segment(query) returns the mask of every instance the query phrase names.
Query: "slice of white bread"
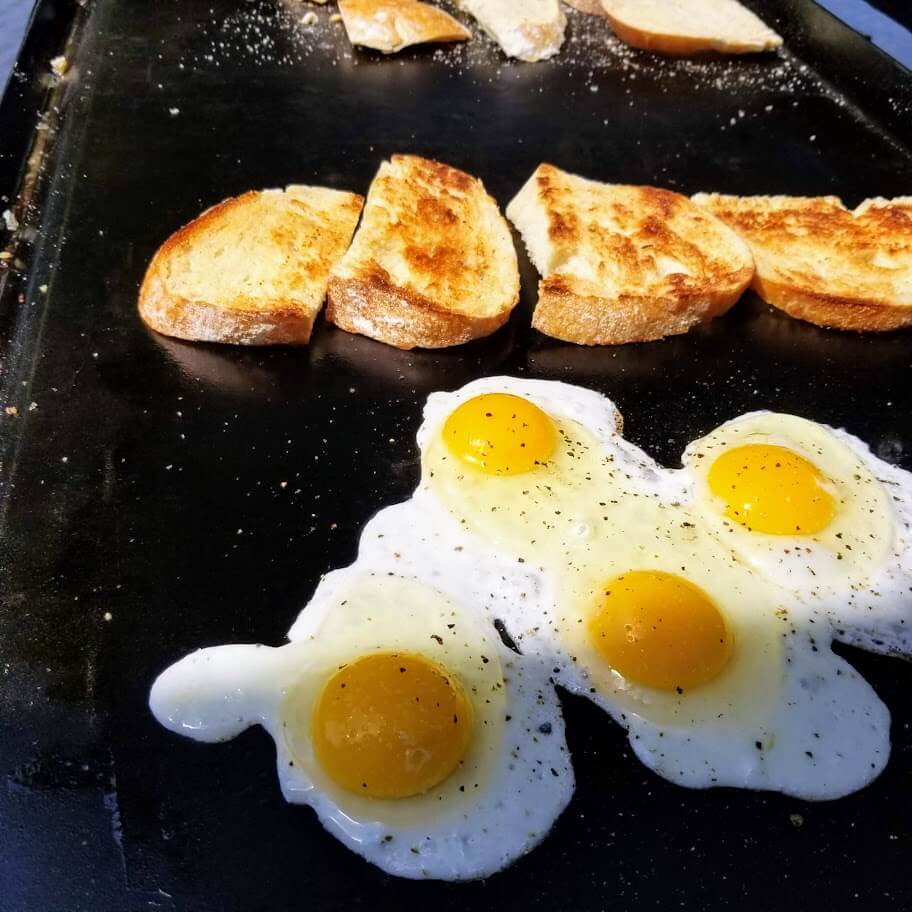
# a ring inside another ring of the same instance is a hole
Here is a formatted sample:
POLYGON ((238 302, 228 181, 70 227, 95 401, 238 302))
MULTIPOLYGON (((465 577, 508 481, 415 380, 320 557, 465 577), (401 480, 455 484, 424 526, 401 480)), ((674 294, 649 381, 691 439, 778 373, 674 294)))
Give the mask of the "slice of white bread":
POLYGON ((853 211, 847 210, 837 197, 812 197, 766 196, 742 197, 700 193, 692 199, 731 226, 750 246, 757 266, 752 287, 762 299, 790 315, 821 326, 858 331, 884 331, 912 325, 912 196, 888 200, 877 198, 864 201, 853 211))
POLYGON ((480 180, 447 165, 411 155, 396 155, 382 164, 370 188, 361 224, 350 248, 330 274, 326 318, 346 331, 360 333, 402 349, 447 347, 490 334, 506 322, 519 297, 519 274, 510 230, 495 201, 486 192, 480 180))
POLYGON ((559 50, 563 42, 566 24, 566 18, 559 0, 456 0, 457 7, 473 16, 488 35, 496 41, 507 55, 529 63, 553 57, 559 50))
POLYGON ((752 12, 734 0, 601 0, 602 6, 614 31, 621 40, 635 47, 664 54, 683 55, 712 51, 729 54, 769 51, 781 46, 782 38, 752 12))
POLYGON ((252 191, 219 203, 173 234, 157 251, 147 270, 139 295, 139 311, 143 320, 155 331, 182 339, 253 345, 307 343, 325 296, 329 272, 350 243, 364 200, 357 194, 325 188, 293 185, 284 190, 252 191))
POLYGON ((352 44, 368 47, 386 53, 395 53, 410 45, 431 42, 445 42, 465 40, 471 37, 471 32, 450 15, 433 5, 415 0, 339 0, 338 7, 348 37, 352 44))
POLYGON ((579 177, 542 163, 507 207, 507 214, 522 235, 534 265, 542 275, 532 325, 541 332, 566 341, 590 345, 648 341, 683 332, 730 309, 750 282, 754 268, 748 246, 727 226, 680 194, 650 187, 606 184, 579 177))

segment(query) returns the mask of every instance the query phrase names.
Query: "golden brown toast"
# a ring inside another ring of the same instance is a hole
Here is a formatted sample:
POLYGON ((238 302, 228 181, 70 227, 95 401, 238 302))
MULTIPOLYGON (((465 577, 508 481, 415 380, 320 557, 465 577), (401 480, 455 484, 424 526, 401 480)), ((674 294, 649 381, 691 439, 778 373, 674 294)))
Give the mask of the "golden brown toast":
POLYGON ((411 155, 396 155, 382 164, 370 188, 361 224, 350 248, 330 274, 326 318, 343 329, 366 335, 402 349, 446 347, 490 334, 506 322, 519 297, 519 280, 517 262, 510 231, 494 200, 486 192, 480 180, 447 165, 411 155))
POLYGON ((338 7, 350 43, 375 49, 385 53, 394 53, 414 44, 433 42, 448 42, 465 40, 471 37, 471 32, 455 19, 436 6, 416 0, 339 0, 338 7))
POLYGON ((793 316, 821 326, 857 331, 884 331, 912 325, 912 196, 891 200, 869 199, 850 212, 837 197, 799 197, 777 196, 736 197, 713 194, 695 194, 693 200, 726 222, 743 237, 753 252, 757 270, 751 287, 767 302, 793 316))
POLYGON ((735 0, 601 0, 602 7, 614 31, 621 40, 637 48, 672 55, 685 55, 711 51, 729 54, 739 54, 772 50, 782 45, 782 38, 753 13, 735 0))
POLYGON ((651 187, 604 184, 570 174, 548 164, 541 164, 507 207, 507 213, 522 235, 534 265, 542 275, 533 326, 549 336, 586 345, 648 341, 683 332, 728 310, 747 287, 754 271, 750 251, 734 232, 682 195, 651 187))
POLYGON ((253 345, 308 343, 313 323, 323 303, 330 270, 348 246, 364 201, 358 194, 318 187, 290 186, 285 190, 252 191, 219 203, 173 234, 159 249, 149 265, 139 295, 139 311, 143 320, 157 332, 183 339, 253 345))

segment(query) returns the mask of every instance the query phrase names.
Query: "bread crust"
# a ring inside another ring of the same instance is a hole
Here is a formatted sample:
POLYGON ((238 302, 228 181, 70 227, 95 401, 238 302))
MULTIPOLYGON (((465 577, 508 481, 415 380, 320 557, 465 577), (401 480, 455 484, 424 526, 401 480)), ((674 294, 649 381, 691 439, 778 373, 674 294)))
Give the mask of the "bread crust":
MULTIPOLYGON (((139 291, 138 310, 143 322, 156 332, 184 340, 248 345, 307 344, 319 309, 289 298, 272 298, 261 301, 234 300, 229 308, 216 302, 185 297, 175 292, 168 281, 168 271, 172 257, 189 249, 231 210, 245 206, 260 195, 258 191, 249 191, 239 196, 227 199, 207 209, 198 217, 172 234, 160 247, 149 264, 139 291)), ((341 206, 347 210, 353 228, 364 199, 356 194, 345 194, 341 206)), ((327 274, 332 263, 324 266, 327 274)))
POLYGON ((533 263, 542 275, 532 326, 550 336, 586 346, 649 341, 681 333, 728 310, 748 286, 755 268, 747 245, 729 227, 678 193, 653 187, 610 184, 587 180, 542 162, 507 208, 507 213, 522 234, 533 263))
POLYGON ((461 344, 493 333, 509 319, 510 310, 485 318, 469 316, 440 308, 428 299, 405 288, 394 286, 386 273, 375 265, 368 274, 357 278, 330 277, 325 318, 345 331, 361 334, 403 350, 418 348, 436 349, 461 344))
POLYGON ((703 292, 688 290, 674 297, 624 294, 609 299, 595 296, 579 296, 560 274, 544 277, 539 284, 539 297, 532 321, 533 328, 549 336, 582 345, 610 345, 659 340, 667 336, 685 333, 694 327, 724 313, 736 303, 750 280, 753 268, 745 268, 731 274, 725 288, 708 288, 703 292))
MULTIPOLYGON (((656 21, 652 28, 635 24, 622 16, 615 7, 619 5, 623 11, 625 5, 600 0, 603 12, 616 35, 627 44, 640 49, 672 56, 684 56, 710 52, 725 54, 761 53, 773 50, 782 44, 781 38, 753 14, 739 4, 729 3, 746 23, 739 23, 745 30, 745 38, 711 33, 712 26, 707 25, 707 33, 702 35, 681 34, 674 31, 677 24, 674 19, 681 16, 681 10, 675 10, 669 17, 653 11, 656 21), (748 33, 754 25, 759 31, 752 38, 748 33)), ((633 19, 639 14, 639 10, 628 10, 633 19)), ((711 4, 705 1, 704 6, 708 8, 711 4)))
POLYGON ((912 307, 896 305, 881 299, 849 297, 794 287, 771 279, 756 276, 750 286, 764 301, 791 316, 824 328, 863 332, 884 332, 912 326, 912 307))
POLYGON ((622 21, 605 11, 604 14, 617 37, 632 47, 656 53, 672 56, 687 56, 710 52, 730 54, 760 53, 771 49, 766 47, 759 47, 754 44, 711 38, 701 38, 645 31, 622 21))
POLYGON ((401 349, 448 347, 491 334, 507 321, 519 297, 519 273, 510 230, 498 207, 477 178, 442 163, 410 155, 395 155, 381 166, 371 186, 360 227, 349 250, 332 271, 328 286, 326 318, 346 331, 360 333, 401 349))
POLYGON ((757 268, 751 287, 764 301, 794 317, 823 327, 853 331, 884 332, 912 325, 912 200, 906 197, 891 200, 873 199, 864 201, 853 211, 847 210, 838 197, 740 197, 715 194, 696 194, 693 200, 728 224, 752 249, 757 268), (878 262, 882 255, 887 265, 878 262))
POLYGON ((308 344, 315 317, 303 312, 292 302, 278 302, 270 311, 254 310, 228 309, 202 301, 191 300, 170 293, 161 272, 162 257, 159 252, 150 264, 141 287, 139 301, 139 314, 147 326, 161 334, 185 340, 247 345, 308 344))

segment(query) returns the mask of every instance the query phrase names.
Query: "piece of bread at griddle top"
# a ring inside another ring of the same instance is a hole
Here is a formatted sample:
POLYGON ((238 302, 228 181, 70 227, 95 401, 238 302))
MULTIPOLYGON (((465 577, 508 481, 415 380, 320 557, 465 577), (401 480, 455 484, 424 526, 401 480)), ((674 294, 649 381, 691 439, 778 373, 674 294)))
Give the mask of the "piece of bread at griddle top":
POLYGON ((727 54, 742 54, 774 50, 782 45, 781 37, 752 12, 735 0, 600 0, 603 10, 618 38, 634 47, 668 55, 688 55, 711 51, 727 54))

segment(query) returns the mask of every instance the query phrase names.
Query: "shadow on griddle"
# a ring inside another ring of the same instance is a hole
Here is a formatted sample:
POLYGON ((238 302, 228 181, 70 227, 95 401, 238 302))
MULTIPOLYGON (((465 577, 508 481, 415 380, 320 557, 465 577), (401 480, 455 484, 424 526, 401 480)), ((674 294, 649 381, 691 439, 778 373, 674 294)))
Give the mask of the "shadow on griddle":
POLYGON ((856 371, 860 368, 859 359, 871 369, 880 372, 889 367, 907 364, 910 330, 897 330, 885 333, 857 332, 824 328, 793 318, 752 296, 755 300, 755 310, 749 329, 751 340, 772 358, 799 358, 805 363, 842 363, 856 371), (876 344, 876 361, 871 355, 876 344))
MULTIPOLYGON (((148 335, 183 376, 229 394, 255 398, 273 392, 278 381, 278 370, 263 363, 264 357, 278 351, 280 347, 260 348, 210 343, 188 342, 164 336, 149 330, 148 335)), ((307 364, 307 348, 284 346, 281 350, 299 358, 303 364, 307 364)))
POLYGON ((322 322, 311 341, 311 356, 315 366, 333 362, 340 362, 361 376, 382 385, 401 389, 403 382, 422 394, 438 389, 459 386, 482 375, 493 373, 507 360, 514 348, 515 321, 511 320, 491 336, 451 348, 434 350, 418 349, 403 351, 360 335, 349 333, 322 322))

